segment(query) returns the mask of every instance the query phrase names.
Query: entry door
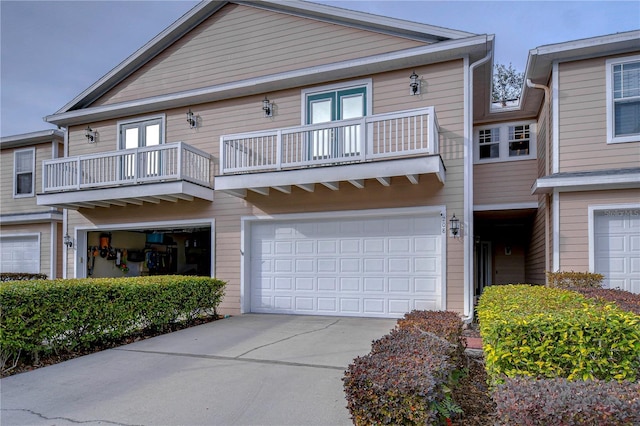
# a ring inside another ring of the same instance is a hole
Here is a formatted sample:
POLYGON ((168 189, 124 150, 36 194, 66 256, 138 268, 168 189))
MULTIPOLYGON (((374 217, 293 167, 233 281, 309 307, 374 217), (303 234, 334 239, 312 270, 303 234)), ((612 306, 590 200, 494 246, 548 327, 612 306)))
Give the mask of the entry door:
MULTIPOLYGON (((161 119, 152 120, 127 124, 122 126, 121 130, 122 134, 121 145, 120 149, 129 149, 145 147, 156 146, 161 144, 161 119)), ((122 162, 122 179, 134 179, 137 166, 138 170, 138 177, 141 178, 145 177, 158 176, 160 172, 160 151, 145 151, 138 154, 138 164, 135 164, 136 155, 132 153, 124 156, 122 162)))
MULTIPOLYGON (((361 87, 335 91, 307 96, 307 124, 314 124, 326 123, 338 120, 346 120, 366 116, 366 88, 361 87)), ((361 151, 360 125, 352 125, 339 128, 332 128, 311 131, 311 155, 313 159, 332 158, 359 155, 361 151)))
POLYGON ((492 259, 491 242, 485 241, 481 241, 476 248, 476 253, 477 259, 476 261, 477 267, 476 271, 477 275, 477 296, 481 295, 484 288, 492 284, 492 259))

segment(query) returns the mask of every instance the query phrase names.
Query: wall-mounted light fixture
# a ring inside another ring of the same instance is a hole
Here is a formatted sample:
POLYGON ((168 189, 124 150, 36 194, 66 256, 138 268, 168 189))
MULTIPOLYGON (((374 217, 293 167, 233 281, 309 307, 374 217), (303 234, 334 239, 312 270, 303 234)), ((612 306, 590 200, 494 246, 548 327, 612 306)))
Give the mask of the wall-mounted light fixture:
POLYGON ((190 128, 192 129, 197 127, 197 115, 196 117, 190 108, 189 111, 186 113, 187 117, 187 121, 189 125, 190 128))
POLYGON ((410 77, 410 95, 419 95, 420 93, 420 84, 419 77, 414 70, 410 77))
POLYGON ((272 117, 273 113, 273 103, 270 102, 266 96, 262 102, 262 109, 264 112, 264 117, 272 117))
POLYGON ((64 235, 63 240, 64 245, 68 248, 72 248, 73 246, 73 240, 71 236, 67 233, 68 234, 64 235))
POLYGON ((85 136, 87 139, 88 143, 95 143, 97 140, 97 131, 93 130, 90 126, 87 126, 86 130, 85 128, 85 136))
POLYGON ((450 235, 454 237, 454 238, 458 238, 460 233, 460 221, 457 217, 456 219, 455 212, 452 217, 449 222, 450 222, 450 235))

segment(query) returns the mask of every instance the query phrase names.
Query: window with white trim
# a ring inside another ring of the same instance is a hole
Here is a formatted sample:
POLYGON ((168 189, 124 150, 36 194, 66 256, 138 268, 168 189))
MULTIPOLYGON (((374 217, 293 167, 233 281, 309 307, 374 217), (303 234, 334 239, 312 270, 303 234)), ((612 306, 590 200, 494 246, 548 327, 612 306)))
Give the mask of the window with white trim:
POLYGON ((607 143, 615 143, 640 141, 640 55, 631 57, 606 60, 607 88, 607 143))
MULTIPOLYGON (((138 148, 151 147, 161 145, 165 143, 164 129, 165 125, 165 115, 144 117, 126 121, 118 122, 118 149, 123 150, 130 150, 138 148)), ((120 166, 121 170, 121 179, 127 180, 136 178, 157 176, 161 173, 162 161, 162 155, 160 151, 156 150, 143 150, 136 155, 135 153, 127 154, 122 157, 120 166)))
POLYGON ((535 130, 535 123, 531 122, 520 122, 518 123, 504 123, 478 127, 475 131, 474 160, 477 163, 509 161, 531 159, 536 159, 535 130))
POLYGON ((30 197, 34 196, 35 174, 34 176, 35 166, 35 148, 31 148, 27 149, 19 150, 14 151, 14 198, 25 197, 30 197))

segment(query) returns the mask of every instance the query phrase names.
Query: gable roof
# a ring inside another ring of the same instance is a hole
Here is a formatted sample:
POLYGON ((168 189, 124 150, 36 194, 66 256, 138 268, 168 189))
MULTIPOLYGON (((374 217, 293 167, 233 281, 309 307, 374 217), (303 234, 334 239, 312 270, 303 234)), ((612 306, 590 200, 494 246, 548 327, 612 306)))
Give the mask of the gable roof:
POLYGON ((235 0, 231 1, 203 1, 188 12, 80 94, 51 116, 45 117, 45 121, 56 122, 54 116, 88 107, 108 91, 201 23, 229 3, 239 4, 352 27, 429 43, 473 37, 476 34, 434 26, 359 12, 297 0, 288 0, 284 1, 266 0, 258 1, 235 0))

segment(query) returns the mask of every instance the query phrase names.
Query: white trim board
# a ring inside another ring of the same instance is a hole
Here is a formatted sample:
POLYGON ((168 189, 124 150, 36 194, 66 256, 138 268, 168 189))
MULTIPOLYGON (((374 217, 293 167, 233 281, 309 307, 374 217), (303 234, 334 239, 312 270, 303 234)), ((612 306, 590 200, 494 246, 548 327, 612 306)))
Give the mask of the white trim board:
POLYGON ((474 205, 473 210, 475 211, 473 212, 488 211, 516 210, 529 209, 538 209, 538 202, 523 202, 521 203, 516 203, 494 204, 474 205))

